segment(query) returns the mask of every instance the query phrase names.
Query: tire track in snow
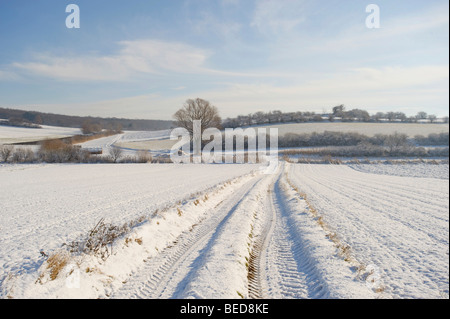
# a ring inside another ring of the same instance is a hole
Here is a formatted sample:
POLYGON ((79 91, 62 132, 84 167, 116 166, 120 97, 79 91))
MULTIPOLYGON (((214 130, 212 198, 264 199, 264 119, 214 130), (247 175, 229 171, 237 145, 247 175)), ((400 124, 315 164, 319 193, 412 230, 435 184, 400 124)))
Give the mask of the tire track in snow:
POLYGON ((202 255, 212 246, 215 237, 220 231, 227 221, 234 213, 239 204, 261 180, 261 176, 257 176, 246 183, 234 192, 232 197, 226 199, 216 206, 217 210, 210 218, 192 227, 190 231, 184 233, 170 246, 156 256, 148 260, 145 265, 138 274, 133 277, 118 291, 111 298, 177 298, 177 295, 181 294, 185 286, 189 281, 191 272, 196 269, 198 263, 201 262, 202 255))
POLYGON ((260 281, 259 285, 261 293, 260 295, 254 294, 253 297, 286 299, 326 298, 328 295, 327 285, 321 276, 317 274, 315 267, 315 261, 309 256, 307 247, 305 247, 301 237, 296 233, 295 226, 291 219, 291 214, 294 213, 287 204, 287 199, 282 182, 282 176, 281 172, 270 189, 270 195, 268 198, 268 205, 272 213, 272 222, 265 241, 265 246, 260 255, 260 262, 259 270, 261 273, 258 277, 260 281))
POLYGON ((266 204, 266 206, 261 210, 264 212, 262 229, 257 236, 252 246, 248 263, 248 272, 247 276, 248 282, 248 294, 250 299, 260 299, 264 298, 263 281, 264 281, 265 273, 262 264, 263 253, 268 244, 268 242, 272 235, 274 228, 276 217, 276 213, 270 198, 274 183, 272 183, 267 190, 266 204))
POLYGON ((347 264, 336 262, 334 245, 325 236, 306 211, 306 202, 299 200, 284 179, 284 165, 282 170, 275 175, 259 175, 235 188, 230 196, 218 204, 209 216, 178 237, 173 244, 162 251, 156 256, 146 260, 146 264, 114 293, 111 298, 157 298, 161 299, 208 298, 255 298, 313 299, 357 295, 346 291, 353 290, 347 264), (334 258, 333 271, 324 270, 324 258, 327 262, 334 258), (333 284, 329 278, 346 279, 338 284, 333 284), (250 257, 248 261, 248 269, 244 267, 246 252, 250 257), (319 260, 316 251, 320 251, 319 260), (310 235, 303 235, 304 230, 310 235))

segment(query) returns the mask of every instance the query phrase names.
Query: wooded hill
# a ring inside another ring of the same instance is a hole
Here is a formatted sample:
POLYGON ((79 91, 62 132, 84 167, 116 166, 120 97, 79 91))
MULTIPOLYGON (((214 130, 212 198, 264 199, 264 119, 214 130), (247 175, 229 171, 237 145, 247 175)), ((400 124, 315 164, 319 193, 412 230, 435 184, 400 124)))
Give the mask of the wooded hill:
POLYGON ((149 131, 171 129, 173 121, 161 120, 133 119, 115 118, 106 118, 86 116, 87 117, 65 115, 21 110, 5 108, 0 108, 0 119, 12 120, 14 122, 26 122, 41 125, 68 127, 81 128, 84 122, 99 124, 103 128, 107 129, 107 128, 120 126, 124 130, 136 130, 134 131, 145 130, 149 131))
POLYGON ((436 115, 427 113, 422 111, 413 116, 408 116, 402 112, 378 112, 374 114, 369 114, 366 110, 356 109, 346 110, 344 105, 340 105, 332 108, 332 112, 320 114, 313 112, 283 112, 279 110, 266 112, 260 111, 252 114, 244 115, 240 115, 234 118, 226 118, 221 125, 225 128, 232 128, 255 125, 267 124, 290 123, 320 122, 327 121, 332 122, 336 121, 345 122, 373 122, 371 123, 388 122, 415 123, 449 123, 449 116, 438 119, 436 115))

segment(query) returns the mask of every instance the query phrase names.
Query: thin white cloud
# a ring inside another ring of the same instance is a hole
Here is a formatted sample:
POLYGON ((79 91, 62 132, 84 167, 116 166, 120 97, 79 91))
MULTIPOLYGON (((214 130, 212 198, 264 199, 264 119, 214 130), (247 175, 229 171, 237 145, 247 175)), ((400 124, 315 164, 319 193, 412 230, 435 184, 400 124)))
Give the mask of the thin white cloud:
POLYGON ((17 62, 12 64, 12 66, 23 72, 30 73, 39 76, 47 77, 59 80, 78 80, 101 81, 113 81, 126 78, 130 75, 130 70, 121 63, 122 59, 115 57, 102 57, 68 58, 48 56, 47 57, 41 58, 39 62, 17 62))
POLYGON ((404 16, 396 16, 395 18, 383 19, 383 7, 381 7, 381 13, 382 17, 381 28, 377 29, 367 29, 363 22, 343 30, 339 32, 339 34, 324 38, 309 39, 309 50, 314 51, 323 51, 327 52, 331 51, 354 50, 355 48, 372 46, 386 46, 387 43, 395 43, 401 41, 410 36, 418 36, 423 32, 432 32, 433 29, 440 28, 448 28, 449 23, 448 4, 430 7, 432 8, 425 11, 417 13, 411 13, 404 16))
POLYGON ((64 81, 129 81, 138 75, 147 74, 189 74, 234 77, 264 77, 285 76, 284 74, 266 73, 246 73, 220 70, 208 67, 207 62, 212 52, 186 44, 177 42, 169 42, 157 40, 136 40, 117 42, 121 49, 115 54, 104 56, 63 57, 44 54, 37 54, 34 62, 18 62, 12 63, 11 67, 17 71, 64 81))
POLYGON ((5 70, 0 70, 0 81, 15 81, 20 79, 20 76, 19 76, 14 72, 9 71, 5 70))
POLYGON ((37 61, 29 62, 16 62, 12 64, 14 68, 40 76, 50 77, 59 80, 92 81, 120 81, 129 80, 134 75, 145 73, 156 74, 166 72, 189 73, 195 73, 202 69, 205 62, 209 54, 204 50, 182 43, 160 41, 156 40, 137 40, 135 41, 123 41, 118 43, 121 48, 116 55, 100 56, 64 57, 59 56, 45 55, 40 54, 36 57, 37 61))
POLYGON ((214 13, 204 11, 204 12, 199 13, 200 17, 199 19, 191 19, 190 23, 193 29, 196 33, 203 34, 214 33, 224 40, 232 40, 236 37, 238 37, 243 27, 241 23, 232 20, 228 20, 224 21, 223 18, 218 18, 214 13))
POLYGON ((275 33, 282 33, 289 32, 304 21, 304 6, 303 1, 283 0, 261 0, 256 2, 256 8, 250 25, 256 28, 260 33, 271 35, 275 33))
POLYGON ((200 68, 202 68, 206 60, 210 54, 206 51, 183 43, 173 42, 168 42, 156 40, 140 40, 136 41, 123 41, 118 43, 124 48, 120 51, 120 56, 124 59, 128 61, 128 65, 137 71, 152 72, 155 70, 166 70, 184 73, 196 72, 200 68))

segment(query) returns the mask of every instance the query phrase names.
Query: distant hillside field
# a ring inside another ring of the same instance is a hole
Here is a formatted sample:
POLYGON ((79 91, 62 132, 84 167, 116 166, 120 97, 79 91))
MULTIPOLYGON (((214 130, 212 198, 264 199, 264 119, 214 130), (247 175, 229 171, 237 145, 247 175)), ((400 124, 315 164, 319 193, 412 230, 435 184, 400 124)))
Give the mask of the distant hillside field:
POLYGON ((159 140, 137 141, 119 143, 115 144, 116 146, 128 149, 142 150, 157 151, 166 150, 170 150, 178 141, 179 140, 172 141, 174 140, 166 139, 161 139, 159 140))
POLYGON ((369 136, 373 136, 377 134, 392 134, 396 132, 405 134, 411 137, 418 135, 422 135, 426 136, 430 134, 449 132, 449 124, 434 124, 426 123, 422 124, 416 123, 349 123, 338 122, 334 123, 302 123, 282 124, 278 124, 258 126, 253 126, 251 127, 272 128, 278 128, 280 137, 288 133, 302 134, 315 132, 320 133, 327 131, 338 132, 355 132, 369 136))
POLYGON ((76 135, 81 133, 80 129, 74 128, 61 127, 47 126, 43 126, 39 129, 33 128, 24 128, 20 127, 4 126, 0 125, 0 144, 6 144, 25 143, 39 141, 47 139, 54 139, 68 137, 76 135))

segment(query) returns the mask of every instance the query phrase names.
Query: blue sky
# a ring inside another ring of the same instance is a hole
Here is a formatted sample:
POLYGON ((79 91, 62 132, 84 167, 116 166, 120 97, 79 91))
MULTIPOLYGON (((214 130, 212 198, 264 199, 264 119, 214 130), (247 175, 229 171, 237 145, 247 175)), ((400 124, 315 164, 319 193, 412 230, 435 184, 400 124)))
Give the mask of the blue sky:
POLYGON ((402 111, 411 116, 422 110, 440 116, 448 115, 449 86, 449 1, 405 1, 269 0, 174 0, 167 1, 139 0, 68 0, 0 0, 0 106, 76 115, 110 116, 132 118, 171 119, 172 114, 189 98, 201 97, 208 100, 218 107, 223 117, 273 110, 292 111, 329 111, 335 105, 344 104, 348 108, 363 108, 372 113, 379 111, 402 111), (71 3, 79 5, 81 23, 79 29, 66 29, 66 6, 71 3), (372 2, 380 7, 381 29, 366 28, 366 8, 372 2))

